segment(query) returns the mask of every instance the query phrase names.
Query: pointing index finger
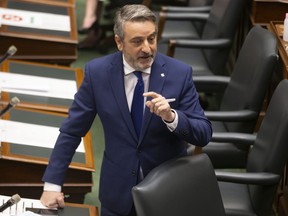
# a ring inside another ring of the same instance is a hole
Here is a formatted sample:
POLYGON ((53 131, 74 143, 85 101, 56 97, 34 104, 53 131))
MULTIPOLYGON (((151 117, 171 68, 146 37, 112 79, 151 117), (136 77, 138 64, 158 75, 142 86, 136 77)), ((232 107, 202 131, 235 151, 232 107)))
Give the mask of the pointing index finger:
POLYGON ((149 92, 146 92, 142 95, 145 97, 150 97, 154 98, 159 97, 159 96, 160 95, 155 92, 151 92, 153 91, 149 92))

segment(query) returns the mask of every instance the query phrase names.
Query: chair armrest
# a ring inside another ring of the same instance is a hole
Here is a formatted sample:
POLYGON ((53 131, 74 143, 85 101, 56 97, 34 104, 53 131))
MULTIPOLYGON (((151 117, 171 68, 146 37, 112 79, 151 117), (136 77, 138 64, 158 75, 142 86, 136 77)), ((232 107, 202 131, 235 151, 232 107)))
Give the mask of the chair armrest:
POLYGON ((162 6, 161 9, 161 11, 166 12, 204 12, 209 13, 211 10, 212 6, 202 6, 188 7, 184 6, 186 7, 176 6, 162 6))
POLYGON ((212 121, 219 121, 236 122, 241 122, 254 120, 258 118, 258 114, 256 111, 248 110, 237 110, 235 111, 205 111, 205 114, 208 119, 212 121))
POLYGON ((174 39, 169 40, 169 44, 174 45, 178 47, 196 48, 211 49, 227 48, 227 47, 231 46, 232 42, 230 39, 224 38, 221 38, 217 39, 182 39, 172 40, 174 39))
POLYGON ((218 181, 236 183, 245 184, 262 185, 260 186, 274 185, 279 183, 280 177, 279 175, 272 173, 263 172, 259 173, 252 173, 246 172, 248 173, 235 172, 215 171, 216 176, 218 181))
POLYGON ((253 145, 255 140, 256 140, 256 134, 239 133, 235 132, 215 132, 212 134, 212 138, 211 141, 214 142, 224 142, 244 145, 248 146, 252 146, 253 145))
POLYGON ((185 13, 177 12, 173 13, 163 12, 163 11, 159 13, 158 30, 158 39, 160 39, 165 27, 166 20, 170 20, 185 21, 185 20, 205 22, 208 20, 209 16, 209 14, 207 13, 185 13))
POLYGON ((159 15, 159 22, 162 19, 166 21, 167 20, 174 20, 179 21, 183 20, 198 21, 207 21, 208 17, 209 19, 209 14, 207 13, 193 13, 175 12, 170 12, 172 13, 166 12, 160 12, 159 15))
MULTIPOLYGON (((213 143, 220 142, 231 143, 241 145, 244 147, 248 146, 248 148, 253 145, 255 140, 256 140, 256 135, 254 134, 241 133, 231 132, 213 132, 211 142, 215 142, 213 143)), ((198 146, 194 146, 193 144, 187 143, 187 152, 189 155, 202 153, 202 147, 198 146)))
POLYGON ((213 93, 223 93, 225 90, 230 81, 231 77, 227 76, 219 76, 215 75, 213 76, 206 75, 208 76, 197 76, 193 77, 193 80, 196 88, 198 92, 213 93))
POLYGON ((167 55, 171 57, 173 57, 175 52, 175 48, 177 47, 188 48, 209 49, 224 49, 228 48, 232 45, 232 41, 230 39, 224 38, 220 38, 218 39, 182 39, 172 40, 174 39, 169 40, 167 55))

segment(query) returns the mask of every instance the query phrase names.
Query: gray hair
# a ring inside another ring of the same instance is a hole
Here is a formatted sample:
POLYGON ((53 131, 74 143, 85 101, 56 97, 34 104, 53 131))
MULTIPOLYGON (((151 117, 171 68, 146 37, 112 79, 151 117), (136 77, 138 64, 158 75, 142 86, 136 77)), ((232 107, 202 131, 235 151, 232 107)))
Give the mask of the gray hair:
POLYGON ((119 9, 116 13, 114 19, 114 34, 119 36, 122 41, 124 37, 124 26, 125 22, 130 21, 134 22, 150 21, 154 23, 157 28, 156 21, 156 16, 147 6, 139 4, 133 4, 129 5, 126 5, 119 9))

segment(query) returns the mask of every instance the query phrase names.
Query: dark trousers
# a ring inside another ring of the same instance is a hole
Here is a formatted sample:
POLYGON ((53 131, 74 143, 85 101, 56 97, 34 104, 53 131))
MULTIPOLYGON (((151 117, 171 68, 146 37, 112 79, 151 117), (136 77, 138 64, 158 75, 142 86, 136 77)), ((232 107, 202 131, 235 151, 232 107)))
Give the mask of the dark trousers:
POLYGON ((109 209, 102 206, 101 209, 101 215, 99 216, 137 216, 136 213, 134 206, 134 204, 129 214, 127 215, 121 215, 116 213, 109 209))

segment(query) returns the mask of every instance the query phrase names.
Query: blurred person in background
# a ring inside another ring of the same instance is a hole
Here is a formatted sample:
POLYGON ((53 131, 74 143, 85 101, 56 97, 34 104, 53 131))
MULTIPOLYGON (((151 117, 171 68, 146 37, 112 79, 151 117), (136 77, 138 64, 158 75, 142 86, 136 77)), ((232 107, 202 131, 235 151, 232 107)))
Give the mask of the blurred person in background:
POLYGON ((80 33, 86 33, 87 35, 78 45, 78 50, 94 50, 104 54, 108 52, 110 47, 114 48, 115 46, 113 31, 113 24, 112 20, 116 10, 121 7, 127 4, 141 4, 143 0, 112 0, 105 4, 100 0, 86 0, 86 10, 83 22, 82 28, 77 31, 80 33), (105 24, 101 24, 101 19, 103 11, 103 17, 106 21, 105 20, 105 24), (94 23, 91 22, 95 19, 94 23), (92 15, 93 11, 95 13, 92 15))
POLYGON ((78 29, 78 33, 81 34, 86 34, 91 30, 99 25, 98 13, 98 9, 99 1, 97 0, 86 0, 84 17, 83 18, 82 24, 81 28, 78 29))

